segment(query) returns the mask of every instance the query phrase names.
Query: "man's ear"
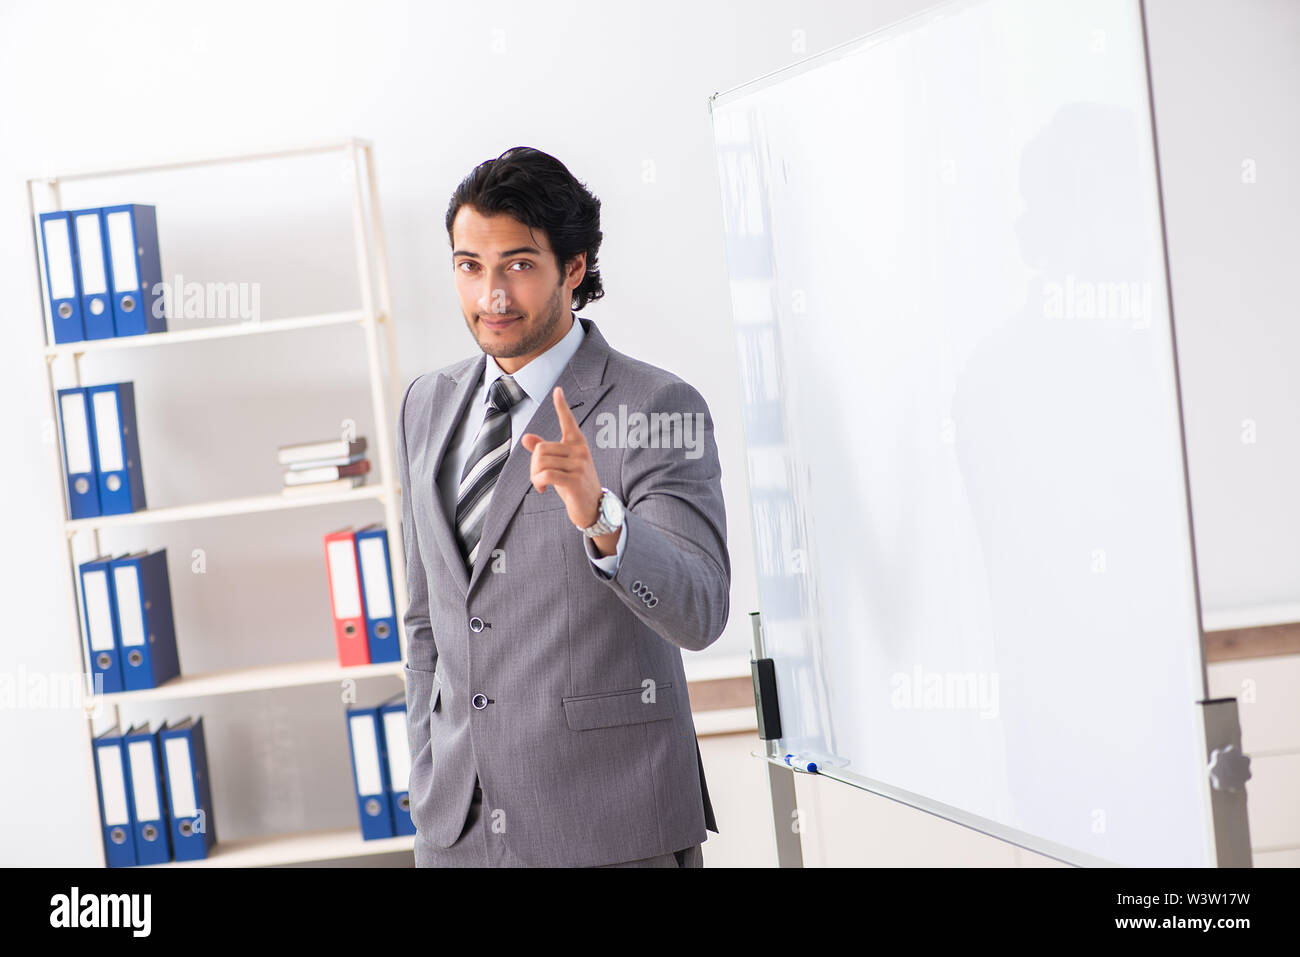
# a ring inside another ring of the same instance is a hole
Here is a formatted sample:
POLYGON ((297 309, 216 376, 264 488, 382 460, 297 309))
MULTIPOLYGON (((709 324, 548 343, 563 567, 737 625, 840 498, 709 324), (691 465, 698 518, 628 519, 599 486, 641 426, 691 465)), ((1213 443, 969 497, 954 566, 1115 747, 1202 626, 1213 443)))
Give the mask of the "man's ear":
POLYGON ((566 265, 566 282, 571 284, 576 289, 581 283, 585 277, 586 267, 586 250, 580 252, 570 259, 566 265))

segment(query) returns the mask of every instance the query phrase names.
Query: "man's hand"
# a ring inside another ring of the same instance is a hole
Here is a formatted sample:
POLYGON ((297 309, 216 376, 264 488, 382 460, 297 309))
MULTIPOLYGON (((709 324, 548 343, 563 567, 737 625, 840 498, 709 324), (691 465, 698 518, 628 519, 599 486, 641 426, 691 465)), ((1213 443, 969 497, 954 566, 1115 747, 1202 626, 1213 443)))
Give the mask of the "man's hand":
MULTIPOLYGON (((548 486, 553 486, 564 502, 571 522, 580 529, 593 525, 599 516, 599 500, 602 494, 602 486, 595 469, 589 447, 564 397, 562 387, 553 388, 552 396, 561 430, 559 441, 546 441, 536 434, 526 432, 520 440, 524 448, 531 453, 530 475, 532 483, 539 493, 544 493, 548 486)), ((592 540, 602 555, 614 554, 620 532, 612 533, 592 540)))

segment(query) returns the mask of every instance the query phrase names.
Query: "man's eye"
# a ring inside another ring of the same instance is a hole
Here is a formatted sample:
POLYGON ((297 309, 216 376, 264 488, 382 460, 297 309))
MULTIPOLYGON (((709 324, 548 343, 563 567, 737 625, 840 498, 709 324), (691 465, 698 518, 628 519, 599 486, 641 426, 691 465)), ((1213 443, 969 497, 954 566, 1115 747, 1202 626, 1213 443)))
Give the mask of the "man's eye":
MULTIPOLYGON (((470 268, 464 271, 472 271, 478 269, 478 264, 471 261, 463 261, 457 264, 457 268, 466 267, 470 268)), ((522 262, 511 263, 511 267, 519 266, 529 270, 533 268, 532 263, 522 262)))

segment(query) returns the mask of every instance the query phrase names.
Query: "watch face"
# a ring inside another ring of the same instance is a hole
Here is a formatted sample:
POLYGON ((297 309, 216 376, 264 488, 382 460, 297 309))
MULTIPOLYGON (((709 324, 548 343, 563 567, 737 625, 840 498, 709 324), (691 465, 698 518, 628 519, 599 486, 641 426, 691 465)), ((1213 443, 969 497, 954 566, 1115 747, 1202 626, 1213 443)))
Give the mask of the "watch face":
POLYGON ((623 507, 620 501, 611 493, 604 496, 601 512, 602 518, 606 523, 616 526, 621 525, 623 518, 623 507))

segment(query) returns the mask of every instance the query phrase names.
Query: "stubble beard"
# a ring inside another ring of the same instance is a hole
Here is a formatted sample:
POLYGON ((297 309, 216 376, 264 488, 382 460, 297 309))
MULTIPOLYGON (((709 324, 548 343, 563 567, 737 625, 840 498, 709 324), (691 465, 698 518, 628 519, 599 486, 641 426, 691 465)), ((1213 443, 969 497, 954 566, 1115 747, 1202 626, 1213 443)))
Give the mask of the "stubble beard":
POLYGON ((490 340, 485 342, 483 338, 477 339, 479 346, 483 352, 496 358, 514 358, 530 354, 541 349, 553 336, 564 316, 565 311, 562 297, 564 289, 562 283, 546 304, 544 321, 534 327, 513 344, 504 342, 498 343, 491 341, 492 332, 484 330, 484 338, 490 340))

